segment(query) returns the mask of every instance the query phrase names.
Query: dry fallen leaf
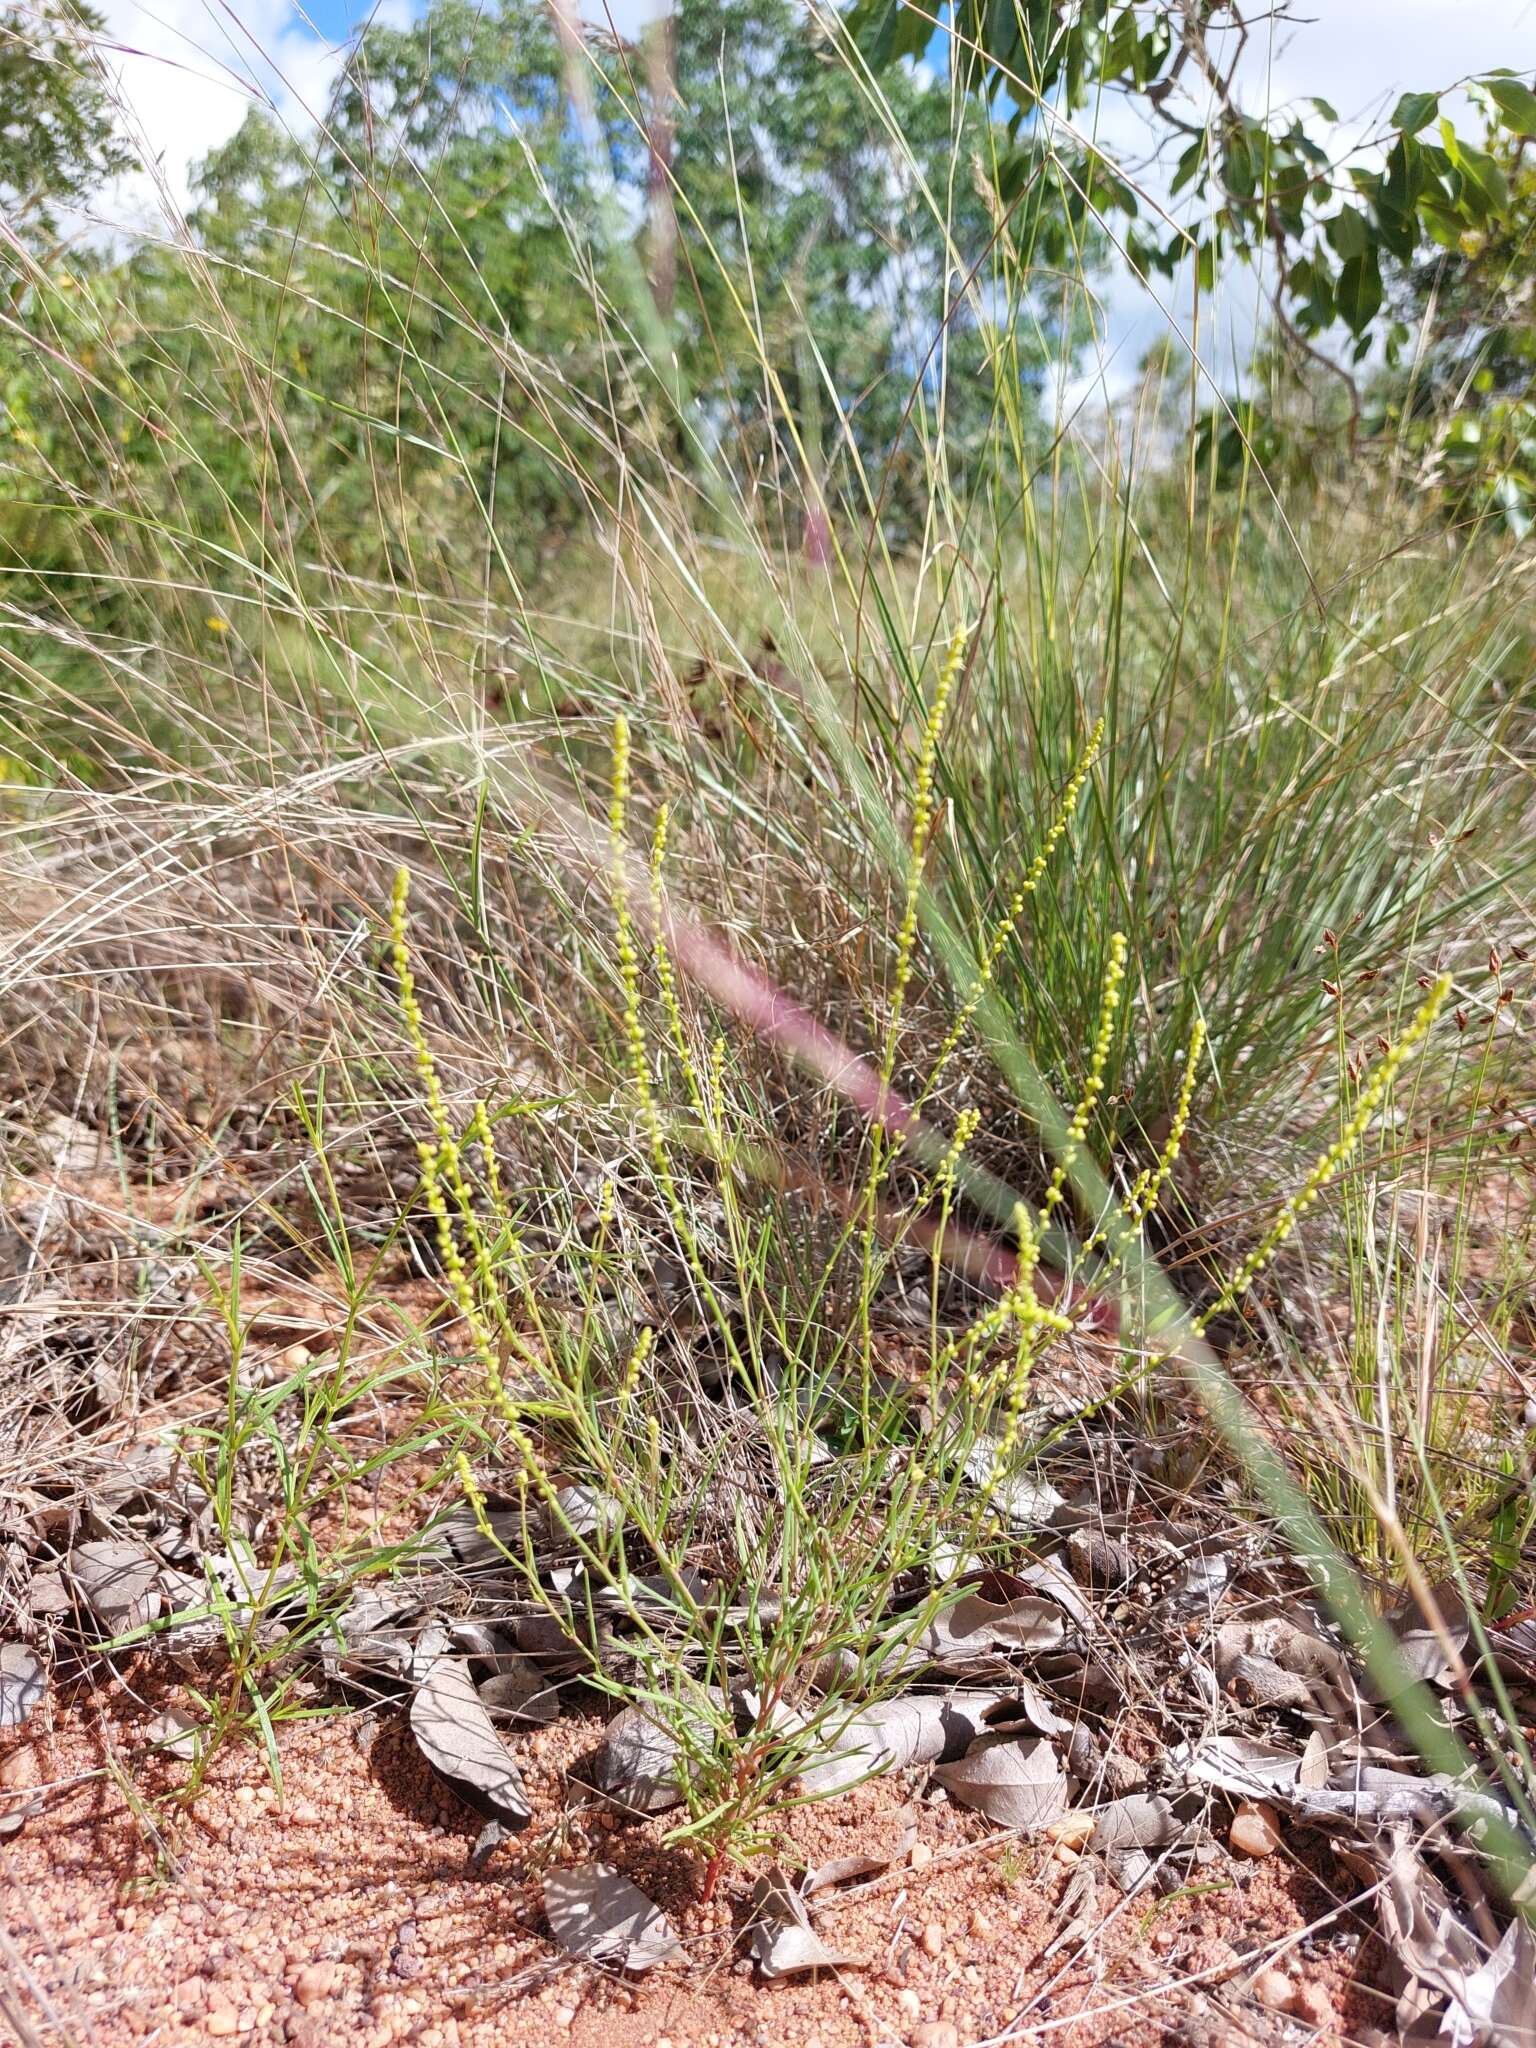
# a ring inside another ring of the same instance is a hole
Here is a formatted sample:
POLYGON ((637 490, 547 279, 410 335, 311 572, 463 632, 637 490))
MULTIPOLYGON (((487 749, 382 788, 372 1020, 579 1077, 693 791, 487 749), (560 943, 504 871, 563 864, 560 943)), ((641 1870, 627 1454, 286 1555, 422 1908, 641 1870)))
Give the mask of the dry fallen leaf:
POLYGON ((1411 1595, 1406 1595, 1393 1622, 1397 1635, 1397 1646, 1411 1674, 1424 1682, 1443 1688, 1453 1683, 1457 1666, 1471 1634, 1471 1621, 1463 1600, 1454 1584, 1441 1584, 1428 1590, 1435 1612, 1431 1618, 1411 1595))
POLYGON ((1016 1575, 1022 1586, 1053 1601, 1080 1630, 1091 1632, 1098 1626, 1098 1617, 1092 1604, 1068 1572, 1055 1559, 1038 1559, 1024 1566, 1016 1575))
POLYGON ((1125 1896, 1132 1896, 1150 1882, 1157 1867, 1147 1850, 1135 1847, 1106 1851, 1105 1865, 1112 1879, 1125 1896))
POLYGON ((150 1720, 144 1731, 146 1739, 165 1752, 188 1761, 196 1760, 204 1738, 203 1726, 190 1713, 173 1705, 150 1720))
POLYGON ((995 1824, 1025 1832, 1041 1830, 1065 1811, 1069 1791, 1053 1746, 1043 1739, 1023 1744, 1011 1738, 987 1735, 979 1739, 960 1761, 936 1767, 934 1775, 959 1802, 980 1811, 995 1824))
POLYGON ((1259 1705, 1296 1706, 1329 1729, 1335 1740, 1350 1740, 1375 1719, 1366 1704, 1347 1656, 1335 1644, 1284 1616, 1268 1615, 1243 1623, 1227 1623, 1216 1633, 1215 1656, 1218 1676, 1225 1685, 1231 1679, 1259 1705))
POLYGON ((801 1896, 808 1898, 818 1891, 855 1878, 879 1874, 905 1858, 910 1852, 918 1837, 918 1824, 915 1814, 907 1821, 898 1838, 887 1847, 868 1852, 852 1854, 831 1859, 808 1872, 800 1887, 801 1896))
POLYGON ((801 1896, 795 1891, 782 1869, 774 1864, 757 1882, 753 1891, 752 1914, 748 1929, 751 1948, 764 1977, 771 1980, 812 1970, 856 1966, 855 1959, 829 1948, 815 1932, 801 1896))
POLYGON ((799 1773, 802 1789, 813 1794, 826 1794, 913 1763, 930 1763, 958 1759, 987 1728, 991 1714, 1010 1704, 1018 1712, 1017 1695, 978 1690, 939 1695, 912 1695, 874 1703, 854 1713, 841 1723, 829 1716, 828 1753, 799 1773))
POLYGON ((1466 2043, 1483 2043, 1490 2038, 1462 2001, 1468 1985, 1485 1962, 1482 1947, 1456 1911, 1445 1887, 1425 1866, 1414 1847, 1400 1838, 1384 1856, 1384 1879, 1376 1896, 1381 1928, 1401 1986, 1396 2015, 1398 2027, 1405 2033, 1448 2000, 1447 2029, 1466 2043))
POLYGON ((20 1727, 29 1717, 46 1694, 46 1673, 40 1660, 29 1647, 21 1643, 9 1642, 0 1647, 0 1728, 20 1727))
POLYGON ((1516 1917, 1509 1925, 1497 1947, 1477 1970, 1467 1977, 1445 2016, 1441 2030, 1457 2048, 1536 2048, 1536 1936, 1527 1922, 1516 1917))
POLYGON ((907 1657, 915 1664, 927 1663, 953 1673, 996 1678, 1009 1672, 1008 1657, 1021 1651, 1040 1653, 1056 1647, 1067 1633, 1064 1615, 1052 1601, 1030 1592, 1005 1601, 993 1601, 978 1593, 969 1593, 939 1615, 910 1644, 907 1657))
POLYGON ((964 1474, 985 1491, 989 1504, 1008 1519, 1015 1528, 1044 1528, 1064 1502, 1064 1497, 1053 1485, 1031 1472, 998 1474, 999 1463, 1003 1461, 1001 1440, 994 1436, 983 1436, 972 1441, 964 1457, 964 1474))
POLYGON ((1262 1797, 1290 1792, 1300 1783, 1302 1757, 1293 1749, 1242 1736, 1212 1735, 1192 1744, 1181 1745, 1170 1753, 1169 1764, 1192 1780, 1241 1797, 1262 1797))
POLYGON ((527 1824, 531 1811, 517 1766, 497 1734, 476 1691, 466 1658, 442 1656, 433 1664, 413 1700, 409 1716, 412 1733, 427 1760, 461 1798, 488 1819, 516 1829, 527 1824))
POLYGON ((558 1718, 560 1707, 559 1688, 547 1683, 530 1661, 511 1653, 500 1658, 501 1668, 480 1683, 478 1690, 481 1701, 494 1716, 515 1726, 546 1726, 558 1718))
POLYGON ((666 1916, 649 1898, 614 1868, 601 1862, 550 1871, 544 1879, 545 1912, 555 1939, 568 1955, 590 1961, 608 1963, 637 1973, 682 1956, 682 1948, 666 1916))
POLYGON ((1088 1846, 1095 1852, 1105 1853, 1162 1846, 1174 1840, 1182 1829, 1168 1799, 1155 1795, 1135 1793, 1113 1801, 1097 1810, 1088 1846))
MULTIPOLYGON (((612 1806, 636 1816, 661 1813, 684 1802, 684 1774, 694 1770, 675 1734, 655 1717, 655 1711, 632 1705, 621 1710, 607 1726, 604 1742, 593 1767, 593 1784, 612 1806)), ((704 1713, 675 1707, 671 1711, 685 1713, 693 1736, 702 1749, 711 1746, 713 1727, 704 1713)), ((709 1698, 723 1712, 728 1704, 720 1691, 711 1688, 709 1698)))
POLYGON ((77 1543, 68 1554, 67 1567, 81 1598, 110 1635, 119 1635, 158 1617, 162 1607, 158 1563, 141 1544, 115 1539, 100 1539, 77 1543))

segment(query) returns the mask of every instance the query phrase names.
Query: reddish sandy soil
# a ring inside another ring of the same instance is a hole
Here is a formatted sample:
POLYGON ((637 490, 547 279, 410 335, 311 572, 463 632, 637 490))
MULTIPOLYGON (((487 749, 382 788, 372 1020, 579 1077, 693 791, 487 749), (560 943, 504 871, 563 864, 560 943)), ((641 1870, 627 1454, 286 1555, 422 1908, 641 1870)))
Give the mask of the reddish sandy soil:
MULTIPOLYGON (((129 1675, 8 1748, 0 1772, 11 1796, 44 1791, 41 1807, 0 1848, 13 2002, 39 2042, 188 2044, 226 2038, 254 2044, 523 2048, 562 2039, 591 2048, 759 2048, 904 2042, 934 2048, 1010 2038, 1090 2043, 1352 2040, 1391 2009, 1356 1979, 1380 1960, 1359 1916, 1336 1910, 1359 1889, 1316 1836, 1257 1864, 1218 1856, 1183 1895, 1123 1901, 1108 1876, 1048 1843, 1001 1842, 945 1801, 918 1804, 919 1844, 911 1859, 849 1896, 818 1895, 819 1931, 864 1966, 793 1984, 763 1985, 739 1949, 752 1870, 723 1886, 713 1910, 699 1907, 697 1861, 661 1845, 659 1824, 623 1828, 565 1808, 565 1767, 596 1740, 597 1723, 569 1719, 530 1738, 523 1749, 535 1823, 476 1874, 466 1860, 480 1822, 434 1781, 400 1719, 295 1723, 283 1733, 281 1799, 256 1748, 227 1748, 190 1814, 172 1796, 187 1768, 141 1747, 151 1708, 129 1675), (565 1961, 547 1937, 539 1879, 548 1866, 597 1855, 626 1869, 667 1909, 688 1950, 687 1964, 626 1981, 565 1961), (1295 1988, 1302 2018, 1269 2011, 1251 1987, 1271 1958, 1295 1988), (1044 1952, 1084 1901, 1095 1931, 1087 1947, 1044 1952)), ((787 1817, 778 1847, 786 1862, 816 1861, 898 1840, 912 1787, 887 1782, 787 1817)))

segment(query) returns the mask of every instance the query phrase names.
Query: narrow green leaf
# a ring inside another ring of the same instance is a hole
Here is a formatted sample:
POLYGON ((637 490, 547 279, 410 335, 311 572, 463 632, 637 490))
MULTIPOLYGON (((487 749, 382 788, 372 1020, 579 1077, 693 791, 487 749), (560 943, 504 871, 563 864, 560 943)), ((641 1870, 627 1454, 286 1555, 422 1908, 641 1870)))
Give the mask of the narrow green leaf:
POLYGON ((1447 127, 1444 131, 1447 150, 1463 182, 1461 201, 1463 209, 1477 223, 1503 210, 1508 204, 1508 182, 1503 168, 1491 154, 1466 142, 1447 127))
POLYGON ((1195 178, 1201 167, 1205 157, 1206 145, 1204 137, 1200 137, 1188 146, 1179 158, 1170 188, 1171 195, 1176 195, 1195 178))
POLYGON ((1397 214, 1409 214, 1425 184, 1425 161, 1422 146, 1411 136, 1405 133, 1398 136, 1387 156, 1384 181, 1380 189, 1379 203, 1397 214))

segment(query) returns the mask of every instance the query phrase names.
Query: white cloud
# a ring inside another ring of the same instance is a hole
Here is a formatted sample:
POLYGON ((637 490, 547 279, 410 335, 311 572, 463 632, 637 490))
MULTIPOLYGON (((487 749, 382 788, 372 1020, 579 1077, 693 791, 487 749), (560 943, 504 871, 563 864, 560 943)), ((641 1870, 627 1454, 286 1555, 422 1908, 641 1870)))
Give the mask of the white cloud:
POLYGON ((123 126, 151 169, 123 179, 92 208, 97 221, 127 228, 159 228, 187 202, 193 165, 234 133, 252 106, 264 107, 292 126, 309 126, 321 112, 341 60, 342 47, 319 36, 287 0, 240 0, 237 8, 223 8, 214 0, 103 0, 106 31, 100 46, 121 111, 123 126))
POLYGON ((1333 103, 1343 125, 1367 133, 1372 122, 1390 113, 1397 94, 1404 90, 1440 90, 1501 65, 1528 71, 1536 67, 1536 9, 1530 0, 1323 0, 1302 10, 1309 18, 1279 25, 1252 41, 1241 76, 1246 90, 1259 105, 1267 81, 1273 104, 1316 93, 1333 103))
POLYGON ((673 0, 577 0, 577 12, 585 20, 599 27, 605 27, 624 39, 634 39, 647 24, 673 12, 673 0))
MULTIPOLYGON (((346 46, 317 32, 304 8, 286 0, 98 0, 107 25, 100 46, 121 110, 124 128, 154 170, 122 179, 92 206, 96 225, 158 231, 188 202, 192 167, 236 131, 251 106, 262 106, 294 129, 310 128, 322 114, 346 46)), ((633 38, 646 23, 669 11, 672 0, 578 0, 582 16, 633 38)), ((419 9, 414 0, 376 0, 366 11, 368 20, 403 27, 419 9)))

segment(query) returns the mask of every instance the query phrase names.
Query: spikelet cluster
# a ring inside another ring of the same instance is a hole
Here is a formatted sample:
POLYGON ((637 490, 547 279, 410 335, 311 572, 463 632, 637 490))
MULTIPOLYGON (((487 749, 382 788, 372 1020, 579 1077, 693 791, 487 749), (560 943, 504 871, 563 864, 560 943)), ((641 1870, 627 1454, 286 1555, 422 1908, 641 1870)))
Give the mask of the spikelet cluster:
MULTIPOLYGON (((726 1321, 718 1293, 699 1253, 697 1241, 669 1161, 662 1119, 651 1079, 649 1054, 641 1005, 640 965, 630 904, 627 830, 631 752, 628 722, 622 714, 614 718, 609 811, 611 888, 616 930, 616 952, 622 995, 622 1020, 629 1070, 658 1183, 669 1212, 689 1271, 723 1330, 726 1321)), ((682 1017, 662 939, 663 921, 657 916, 658 964, 666 962, 666 988, 671 994, 668 1014, 676 1029, 697 1108, 703 1113, 703 1100, 687 1058, 682 1017)), ((664 821, 653 847, 652 887, 657 905, 660 897, 660 865, 665 853, 666 830, 664 821)))
POLYGON ((1133 1184, 1125 1204, 1126 1217, 1137 1223, 1144 1223, 1155 1209, 1162 1190, 1179 1157, 1190 1114, 1198 1063, 1205 1043, 1206 1031, 1203 1018, 1196 1016, 1192 1025, 1190 1043, 1185 1056, 1180 1085, 1167 1137, 1152 1168, 1144 1170, 1133 1184))
POLYGON ((1400 1039, 1387 1052, 1372 1073, 1339 1137, 1321 1154, 1296 1191, 1285 1201, 1263 1239, 1246 1257, 1217 1296, 1194 1322, 1196 1333, 1203 1333, 1213 1319, 1239 1299, 1274 1257, 1356 1149, 1399 1070, 1415 1047, 1427 1036, 1451 992, 1451 975, 1443 973, 1434 983, 1400 1039))
POLYGON ((1111 935, 1097 1028, 1086 1077, 1040 1211, 1039 1226, 1042 1232, 1064 1197, 1067 1178, 1083 1144, 1092 1117, 1102 1092, 1125 976, 1128 948, 1125 936, 1117 932, 1111 935))
POLYGON ((654 1344, 654 1329, 646 1325, 642 1330, 627 1364, 620 1386, 618 1399, 621 1413, 626 1410, 638 1391, 646 1363, 654 1344))
POLYGON ((934 1170, 934 1189, 946 1214, 954 1195, 961 1157, 980 1126, 981 1112, 974 1108, 967 1108, 958 1115, 950 1142, 934 1170))
MULTIPOLYGON (((537 1360, 509 1318, 474 1211, 460 1143, 449 1118, 425 1026, 410 959, 408 936, 409 871, 403 866, 397 871, 391 895, 391 956, 403 1020, 434 1136, 417 1144, 424 1193, 447 1289, 462 1319, 492 1402, 524 1467, 537 1470, 534 1449, 503 1379, 502 1360, 513 1349, 535 1364, 537 1360), (467 1263, 460 1236, 471 1252, 467 1263)), ((466 1136, 479 1152, 494 1200, 500 1193, 488 1116, 483 1103, 477 1103, 466 1136)))
POLYGON ((939 742, 953 692, 963 668, 971 631, 969 625, 958 628, 950 638, 924 728, 916 767, 905 900, 897 938, 886 1079, 894 1062, 896 1028, 913 965, 923 869, 934 820, 934 781, 939 742))
POLYGON ((1017 1204, 1014 1211, 1013 1226, 1018 1245, 1016 1270, 1013 1282, 997 1302, 946 1344, 937 1361, 936 1376, 940 1378, 959 1360, 966 1360, 965 1392, 974 1400, 984 1400, 996 1391, 997 1374, 981 1375, 969 1367, 976 1353, 1011 1327, 1017 1327, 1032 1340, 1051 1334, 1070 1334, 1073 1325, 1069 1317, 1047 1307, 1039 1298, 1035 1283, 1041 1248, 1039 1232, 1025 1205, 1017 1204))

